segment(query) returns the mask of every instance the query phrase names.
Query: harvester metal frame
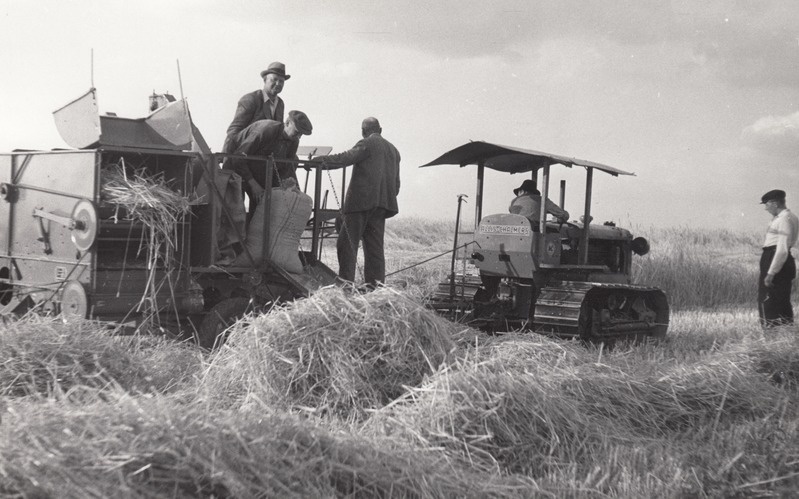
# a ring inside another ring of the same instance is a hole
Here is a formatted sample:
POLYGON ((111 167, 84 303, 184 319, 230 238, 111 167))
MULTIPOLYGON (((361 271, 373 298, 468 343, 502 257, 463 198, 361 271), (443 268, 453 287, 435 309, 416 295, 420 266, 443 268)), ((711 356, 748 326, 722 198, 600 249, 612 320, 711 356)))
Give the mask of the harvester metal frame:
POLYGON ((137 296, 145 279, 168 278, 168 283, 159 282, 156 326, 199 330, 201 343, 210 346, 221 331, 218 327, 245 312, 241 307, 261 307, 277 301, 309 296, 313 291, 336 282, 336 274, 319 260, 322 236, 339 210, 326 208, 322 202, 322 163, 310 160, 329 153, 330 147, 301 147, 297 154, 308 160, 285 160, 307 170, 305 186, 314 169, 312 216, 305 229, 310 235, 310 249, 297 251, 304 268, 302 274, 290 273, 269 259, 268 251, 258 266, 236 267, 216 265, 218 234, 221 217, 231 217, 216 182, 223 159, 263 162, 266 180, 263 248, 270 247, 269 207, 275 158, 212 153, 189 117, 187 103, 173 100, 141 120, 97 115, 96 94, 93 89, 54 113, 61 134, 75 149, 44 151, 18 150, 0 155, 0 219, 7 221, 0 231, 0 315, 17 314, 32 308, 48 313, 74 315, 120 323, 143 323, 137 307, 145 297, 137 296), (152 173, 165 175, 176 192, 189 197, 205 181, 208 198, 193 206, 190 214, 178 222, 179 240, 173 243, 179 248, 174 262, 166 262, 147 276, 147 269, 134 265, 131 254, 145 238, 136 239, 134 231, 141 229, 134 220, 121 222, 109 213, 101 197, 103 170, 121 158, 152 173), (216 322, 203 330, 205 319, 214 315, 214 308, 226 300, 235 300, 238 305, 216 314, 216 322), (119 261, 105 256, 121 256, 119 261))

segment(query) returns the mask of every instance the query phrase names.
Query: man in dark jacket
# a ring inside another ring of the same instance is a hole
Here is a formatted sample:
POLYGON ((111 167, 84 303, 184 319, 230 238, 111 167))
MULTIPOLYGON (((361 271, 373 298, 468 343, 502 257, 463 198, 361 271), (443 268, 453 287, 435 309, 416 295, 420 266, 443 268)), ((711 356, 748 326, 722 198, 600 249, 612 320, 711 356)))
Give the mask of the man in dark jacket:
POLYGON ((232 121, 227 131, 222 153, 233 153, 237 148, 240 141, 240 135, 243 130, 253 123, 260 120, 272 120, 283 123, 284 117, 284 102, 278 95, 282 90, 285 81, 291 77, 285 73, 285 65, 280 62, 273 62, 264 70, 260 74, 264 82, 264 88, 246 94, 240 98, 232 121))
MULTIPOLYGON (((312 125, 306 114, 300 111, 292 110, 288 114, 285 124, 274 120, 259 120, 246 127, 239 135, 236 149, 232 152, 239 155, 266 157, 272 155, 276 161, 272 176, 272 187, 282 186, 283 181, 289 178, 296 180, 296 164, 279 161, 283 159, 296 160, 300 136, 312 134, 312 125)), ((264 161, 257 160, 235 159, 224 163, 224 169, 233 170, 241 176, 243 190, 250 198, 250 208, 247 219, 252 218, 257 204, 264 192, 266 181, 266 171, 264 161)))
POLYGON ((323 167, 330 169, 354 165, 350 182, 342 209, 342 223, 337 242, 339 278, 354 283, 358 246, 363 240, 364 262, 364 278, 367 285, 373 287, 385 281, 384 236, 386 218, 390 218, 398 213, 397 197, 400 187, 399 165, 400 155, 397 149, 381 135, 382 130, 377 119, 370 116, 362 121, 362 139, 350 150, 323 158, 323 167))

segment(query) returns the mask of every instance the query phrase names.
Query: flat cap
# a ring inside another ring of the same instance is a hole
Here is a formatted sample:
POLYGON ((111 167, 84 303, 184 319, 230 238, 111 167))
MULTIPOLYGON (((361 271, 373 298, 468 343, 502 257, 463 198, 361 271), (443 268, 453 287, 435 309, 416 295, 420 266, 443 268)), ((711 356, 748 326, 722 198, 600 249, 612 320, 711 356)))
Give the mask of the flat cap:
POLYGON ((761 197, 761 204, 764 204, 768 202, 773 200, 784 201, 786 197, 785 191, 777 189, 773 190, 770 190, 761 197))
POLYGON ((311 135, 312 131, 312 124, 307 116, 303 111, 292 110, 288 112, 287 119, 291 121, 296 127, 298 131, 304 135, 311 135))

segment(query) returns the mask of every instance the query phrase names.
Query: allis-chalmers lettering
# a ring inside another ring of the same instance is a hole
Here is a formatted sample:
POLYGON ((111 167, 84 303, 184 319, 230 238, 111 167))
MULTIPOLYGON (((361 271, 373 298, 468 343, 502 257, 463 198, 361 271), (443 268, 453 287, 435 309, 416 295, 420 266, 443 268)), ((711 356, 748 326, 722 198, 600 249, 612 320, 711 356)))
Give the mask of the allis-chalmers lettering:
POLYGON ((530 235, 531 231, 529 227, 512 225, 495 225, 481 224, 479 229, 481 233, 506 234, 530 235))

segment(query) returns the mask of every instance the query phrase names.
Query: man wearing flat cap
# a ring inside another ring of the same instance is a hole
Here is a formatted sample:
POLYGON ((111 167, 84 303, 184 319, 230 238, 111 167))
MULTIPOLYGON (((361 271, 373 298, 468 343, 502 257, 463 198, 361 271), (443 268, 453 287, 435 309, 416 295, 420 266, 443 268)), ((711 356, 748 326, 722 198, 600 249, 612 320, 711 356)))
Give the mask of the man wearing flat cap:
POLYGON ((227 153, 232 153, 236 150, 239 140, 239 134, 247 127, 256 121, 268 119, 280 122, 284 122, 284 101, 277 95, 282 91, 284 84, 290 77, 286 72, 285 65, 280 62, 272 62, 267 69, 261 71, 260 75, 264 82, 263 88, 246 94, 240 98, 232 122, 228 128, 222 152, 227 153))
MULTIPOLYGON (((296 161, 300 136, 312 134, 312 125, 305 112, 293 110, 288 113, 285 123, 269 119, 259 120, 251 124, 239 133, 233 153, 238 155, 267 157, 271 155, 275 160, 275 168, 272 175, 272 187, 282 186, 285 180, 292 178, 296 183, 296 163, 280 161, 286 159, 296 161)), ((250 200, 249 220, 253 215, 257 204, 264 192, 266 181, 266 177, 264 161, 256 160, 235 159, 224 163, 223 168, 232 170, 242 177, 242 188, 250 200)))
POLYGON ((758 286, 758 301, 761 324, 765 328, 787 324, 793 324, 794 316, 791 301, 792 282, 796 274, 795 262, 789 250, 796 244, 799 233, 799 218, 786 207, 786 193, 781 190, 772 190, 761 196, 761 203, 773 217, 766 234, 760 264, 760 274, 758 286))
POLYGON ((384 236, 386 219, 398 214, 397 196, 400 188, 400 154, 395 146, 382 137, 382 129, 378 120, 373 117, 366 117, 361 124, 362 137, 352 149, 324 157, 323 168, 332 169, 354 165, 350 181, 341 211, 342 221, 337 241, 337 252, 339 267, 339 279, 354 283, 359 243, 363 241, 364 263, 364 278, 366 286, 372 288, 385 281, 384 236))

